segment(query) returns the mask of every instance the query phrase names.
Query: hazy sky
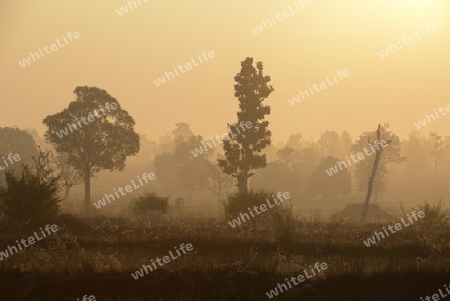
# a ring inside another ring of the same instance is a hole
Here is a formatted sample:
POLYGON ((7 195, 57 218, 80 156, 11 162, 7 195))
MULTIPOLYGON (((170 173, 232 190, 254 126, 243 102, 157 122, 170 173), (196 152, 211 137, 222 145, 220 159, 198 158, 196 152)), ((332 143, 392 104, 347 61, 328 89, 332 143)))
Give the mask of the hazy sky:
MULTIPOLYGON (((328 129, 339 131, 348 130, 353 137, 381 123, 389 122, 392 130, 403 138, 416 127, 412 124, 438 108, 450 105, 450 0, 380 0, 374 1, 346 0, 342 1, 312 0, 312 5, 255 35, 250 30, 272 15, 294 8, 297 1, 241 0, 222 1, 200 0, 193 1, 151 0, 120 16, 115 11, 128 3, 122 0, 94 1, 81 0, 71 1, 44 0, 38 1, 23 1, 1 0, 0 5, 0 88, 1 92, 0 126, 34 127, 42 134, 45 129, 41 121, 48 115, 61 111, 74 99, 73 91, 76 86, 88 85, 105 89, 136 119, 136 131, 154 139, 173 129, 176 122, 185 122, 206 139, 225 132, 227 123, 236 122, 237 100, 233 95, 234 75, 240 71, 240 62, 249 56, 264 63, 265 74, 271 76, 275 91, 267 100, 273 111, 268 118, 274 141, 286 140, 291 133, 300 132, 306 137, 315 136, 328 129), (314 83, 318 84, 339 69, 349 69, 350 76, 292 107, 287 100, 314 83), (176 65, 186 63, 204 50, 214 50, 215 57, 159 87, 152 82, 176 65), (39 48, 53 43, 71 30, 80 32, 80 38, 23 68, 17 63, 39 48), (382 59, 376 53, 403 36, 419 32, 427 22, 436 22, 439 28, 382 59)), ((450 135, 450 116, 446 116, 422 129, 423 135, 435 130, 444 135, 450 135)))

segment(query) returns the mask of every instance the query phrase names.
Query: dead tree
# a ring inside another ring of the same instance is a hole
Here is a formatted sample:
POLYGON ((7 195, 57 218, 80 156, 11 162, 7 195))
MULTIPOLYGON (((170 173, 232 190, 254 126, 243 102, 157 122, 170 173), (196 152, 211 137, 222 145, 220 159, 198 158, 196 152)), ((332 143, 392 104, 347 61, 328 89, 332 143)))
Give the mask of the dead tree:
POLYGON ((35 164, 36 168, 36 175, 38 179, 40 179, 43 171, 45 170, 45 167, 48 161, 48 156, 50 155, 50 151, 45 154, 42 151, 40 147, 41 146, 38 146, 39 152, 39 156, 37 160, 36 159, 34 156, 31 156, 35 164))
POLYGON ((70 191, 73 186, 78 185, 82 182, 83 178, 79 173, 77 170, 73 169, 70 165, 66 163, 63 167, 62 172, 61 170, 61 175, 64 183, 63 184, 65 188, 64 198, 67 202, 69 195, 70 191))
MULTIPOLYGON (((364 221, 366 217, 372 192, 374 180, 377 170, 382 152, 383 152, 383 145, 381 148, 377 147, 375 151, 375 157, 374 161, 370 178, 368 184, 368 189, 362 214, 362 221, 364 221)), ((379 123, 377 131, 377 137, 376 144, 380 144, 381 142, 380 138, 381 134, 381 126, 379 123)), ((368 141, 369 145, 372 145, 369 137, 368 141)), ((388 144, 392 141, 388 139, 387 144, 388 144)))
POLYGON ((226 190, 232 187, 233 183, 233 178, 228 175, 224 174, 217 163, 213 163, 208 166, 209 170, 207 174, 207 178, 205 182, 202 187, 207 189, 213 193, 218 196, 219 206, 223 205, 222 204, 223 196, 226 190))
POLYGON ((51 161, 54 165, 55 169, 57 170, 57 174, 61 180, 61 184, 64 188, 64 200, 66 201, 68 200, 70 191, 73 186, 79 185, 83 181, 83 177, 81 176, 79 171, 72 167, 68 162, 68 155, 65 153, 60 153, 56 152, 56 156, 53 152, 51 156, 51 161))

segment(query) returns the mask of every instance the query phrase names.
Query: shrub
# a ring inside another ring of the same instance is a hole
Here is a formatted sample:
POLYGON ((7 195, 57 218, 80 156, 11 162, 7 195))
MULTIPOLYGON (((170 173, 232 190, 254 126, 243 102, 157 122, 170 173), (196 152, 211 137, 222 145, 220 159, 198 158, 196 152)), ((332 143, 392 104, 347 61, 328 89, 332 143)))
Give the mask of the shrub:
POLYGON ((252 208, 255 206, 259 206, 264 203, 266 203, 266 199, 270 198, 272 193, 262 190, 252 191, 254 190, 250 190, 246 192, 237 192, 230 194, 227 198, 227 200, 224 205, 225 213, 227 215, 234 215, 238 214, 242 212, 248 212, 248 207, 252 208))
POLYGON ((45 219, 50 219, 59 213, 59 203, 62 199, 58 196, 59 184, 59 177, 52 176, 50 172, 45 172, 39 177, 31 172, 30 168, 26 165, 23 165, 21 175, 16 178, 15 171, 11 170, 5 172, 6 187, 0 187, 0 210, 6 219, 7 223, 14 222, 22 225, 29 224, 34 224, 45 219))
POLYGON ((168 205, 169 197, 160 197, 154 192, 147 192, 142 195, 138 197, 133 199, 131 205, 131 211, 138 217, 142 216, 146 216, 150 214, 155 212, 165 214, 168 210, 168 205))
MULTIPOLYGON (((291 202, 288 203, 284 202, 266 211, 268 212, 260 215, 265 217, 260 220, 260 224, 268 226, 271 230, 275 231, 275 235, 278 241, 282 243, 292 242, 294 238, 294 234, 298 221, 298 215, 294 213, 293 206, 291 202)), ((240 213, 247 213, 249 208, 258 207, 262 204, 266 204, 266 199, 269 199, 272 204, 274 204, 272 196, 276 194, 263 190, 255 191, 251 190, 247 192, 237 192, 229 195, 225 204, 225 215, 237 216, 240 213)), ((256 214, 254 219, 250 219, 256 223, 256 214)))
POLYGON ((276 230, 278 234, 278 241, 283 244, 286 243, 290 243, 294 241, 295 235, 295 231, 298 225, 298 215, 294 212, 292 203, 290 202, 288 203, 283 203, 280 207, 274 208, 276 210, 271 210, 269 214, 270 214, 272 221, 272 225, 276 230))
POLYGON ((419 209, 416 211, 424 211, 425 215, 421 222, 428 229, 439 229, 444 230, 449 224, 450 218, 449 213, 445 210, 443 208, 442 200, 439 200, 438 202, 432 205, 428 202, 426 202, 422 205, 419 205, 419 209))

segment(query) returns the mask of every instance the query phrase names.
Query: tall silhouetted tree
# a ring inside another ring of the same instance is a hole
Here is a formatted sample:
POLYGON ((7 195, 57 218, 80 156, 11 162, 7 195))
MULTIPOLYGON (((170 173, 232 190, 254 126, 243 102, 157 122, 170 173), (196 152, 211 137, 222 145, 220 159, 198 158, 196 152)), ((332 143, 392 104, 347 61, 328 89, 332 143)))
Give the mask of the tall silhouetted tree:
POLYGON ((123 171, 125 165, 126 157, 135 154, 139 151, 139 136, 134 130, 135 121, 127 112, 121 108, 117 100, 111 96, 104 90, 94 87, 83 86, 75 88, 76 99, 70 103, 67 108, 60 112, 46 117, 43 122, 48 128, 45 134, 45 138, 54 144, 57 151, 68 153, 68 163, 80 172, 84 179, 85 185, 85 206, 88 211, 90 205, 90 179, 92 175, 103 169, 123 171), (93 120, 90 116, 95 116, 93 120), (64 129, 67 134, 63 134, 64 129))
POLYGON ((260 155, 261 151, 270 144, 271 132, 267 129, 269 122, 264 120, 265 116, 270 114, 270 107, 262 103, 275 89, 271 86, 267 84, 270 82, 270 76, 263 76, 263 65, 261 61, 257 63, 256 70, 253 66, 253 58, 246 58, 241 64, 241 71, 236 75, 234 79, 236 83, 234 87, 235 91, 234 95, 238 98, 240 111, 237 114, 238 120, 236 124, 228 125, 229 129, 233 132, 228 134, 229 140, 223 140, 226 159, 219 159, 218 162, 224 173, 231 175, 237 179, 237 186, 240 192, 246 192, 248 188, 248 180, 253 174, 252 170, 265 167, 267 163, 265 155, 260 155), (238 126, 249 122, 253 125, 250 129, 244 129, 237 130, 238 126))

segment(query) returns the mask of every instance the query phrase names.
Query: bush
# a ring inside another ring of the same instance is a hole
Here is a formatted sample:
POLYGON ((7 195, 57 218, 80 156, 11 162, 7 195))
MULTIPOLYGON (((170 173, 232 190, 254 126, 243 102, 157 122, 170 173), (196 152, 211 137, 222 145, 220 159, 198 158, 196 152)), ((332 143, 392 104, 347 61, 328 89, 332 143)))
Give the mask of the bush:
MULTIPOLYGON (((286 202, 267 210, 268 212, 260 215, 265 217, 259 222, 268 226, 274 231, 278 241, 282 243, 292 242, 294 238, 294 233, 298 218, 298 215, 295 214, 293 210, 293 206, 291 202, 287 203, 286 202)), ((225 204, 225 215, 237 216, 240 213, 247 213, 249 208, 258 207, 262 204, 266 204, 268 198, 273 205, 274 203, 272 196, 276 194, 262 190, 255 191, 251 190, 247 192, 237 192, 229 195, 225 204)), ((253 217, 251 220, 256 222, 256 215, 254 220, 253 217)))
POLYGON ((444 230, 449 224, 450 220, 450 216, 448 211, 444 210, 443 207, 442 200, 439 200, 438 202, 432 205, 428 202, 426 202, 422 205, 419 205, 419 209, 416 211, 424 211, 425 215, 421 222, 425 228, 430 230, 437 229, 444 230))
POLYGON ((154 192, 148 192, 138 197, 133 199, 131 205, 131 211, 138 217, 142 216, 146 216, 150 214, 155 212, 164 214, 168 212, 168 205, 169 197, 160 197, 154 192))
POLYGON ((284 243, 292 243, 295 237, 296 228, 298 224, 298 215, 294 212, 292 203, 290 202, 287 204, 283 203, 279 208, 273 208, 277 210, 271 210, 269 213, 272 219, 272 225, 278 233, 278 241, 283 244, 284 243))
POLYGON ((52 176, 50 172, 46 172, 39 177, 31 172, 30 168, 26 165, 23 165, 20 177, 16 177, 15 171, 10 170, 5 172, 6 187, 0 187, 0 210, 6 219, 7 223, 13 222, 21 225, 34 224, 46 219, 50 219, 58 214, 59 210, 59 203, 62 199, 58 196, 59 184, 59 177, 52 176))
POLYGON ((246 192, 237 192, 230 194, 227 198, 227 200, 224 205, 225 213, 227 215, 234 215, 238 214, 242 212, 248 212, 248 207, 252 208, 255 206, 259 206, 264 203, 266 203, 266 199, 271 197, 272 193, 262 190, 252 191, 254 190, 250 190, 246 192))

